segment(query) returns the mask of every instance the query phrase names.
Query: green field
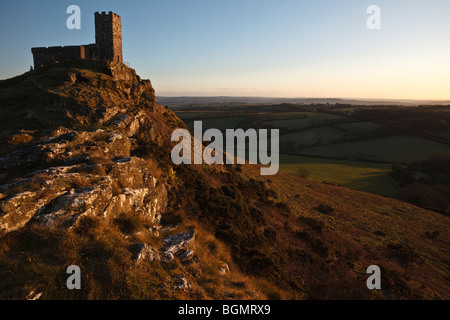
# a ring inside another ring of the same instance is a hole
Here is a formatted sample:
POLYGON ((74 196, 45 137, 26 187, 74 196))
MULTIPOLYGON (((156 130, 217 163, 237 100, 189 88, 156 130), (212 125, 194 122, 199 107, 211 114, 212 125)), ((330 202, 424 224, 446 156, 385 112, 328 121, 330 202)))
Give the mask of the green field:
POLYGON ((206 118, 215 113, 211 111, 209 112, 200 112, 180 111, 176 111, 176 115, 181 119, 190 119, 197 118, 199 119, 206 118))
POLYGON ((306 129, 310 127, 315 127, 323 125, 323 120, 346 121, 350 120, 347 118, 328 114, 312 113, 296 113, 291 115, 289 119, 281 119, 264 121, 272 127, 284 128, 288 130, 301 130, 306 129))
POLYGON ((312 123, 310 119, 306 118, 304 119, 298 118, 296 119, 288 119, 280 120, 266 121, 267 125, 268 124, 272 127, 280 128, 284 128, 288 130, 298 130, 307 129, 311 124, 312 123))
POLYGON ((411 135, 398 135, 381 138, 364 140, 353 142, 313 147, 302 150, 302 154, 336 157, 346 159, 364 159, 380 161, 385 161, 397 163, 408 162, 414 160, 420 161, 425 160, 431 155, 437 153, 450 154, 450 146, 420 137, 411 135))
POLYGON ((353 161, 338 160, 320 159, 300 156, 280 155, 280 171, 282 172, 298 174, 300 167, 306 169, 310 174, 307 178, 321 182, 326 182, 371 193, 387 196, 393 196, 398 189, 397 183, 388 175, 390 171, 390 165, 386 164, 381 164, 353 161))
POLYGON ((270 118, 275 121, 278 120, 288 119, 286 120, 297 118, 301 118, 306 116, 307 119, 312 120, 320 121, 321 120, 328 120, 333 119, 331 120, 340 119, 347 119, 349 118, 343 116, 326 113, 314 112, 288 112, 284 113, 274 113, 270 114, 270 118))
MULTIPOLYGON (((220 130, 229 129, 235 129, 244 119, 250 124, 261 127, 280 128, 289 132, 280 135, 280 171, 290 173, 299 174, 300 168, 305 169, 309 172, 309 178, 317 181, 330 183, 363 191, 392 197, 399 188, 398 184, 388 175, 391 171, 391 163, 406 163, 414 160, 418 161, 425 160, 433 154, 438 153, 450 154, 450 146, 418 136, 406 134, 344 142, 348 138, 353 138, 352 132, 360 133, 377 131, 384 126, 372 122, 353 119, 349 117, 326 113, 312 112, 257 113, 223 116, 227 113, 209 111, 202 112, 176 112, 179 116, 189 119, 196 117, 203 122, 203 129, 216 128, 220 130), (371 161, 358 161, 358 159, 365 160, 371 161)), ((450 138, 450 131, 431 133, 441 137, 450 138)), ((187 120, 187 125, 192 129, 194 120, 187 120)))
POLYGON ((328 144, 337 141, 343 137, 344 132, 330 127, 321 127, 285 134, 280 136, 280 142, 295 141, 296 144, 314 145, 315 144, 321 145, 322 144, 328 144))
MULTIPOLYGON (((197 121, 202 121, 202 125, 204 131, 208 129, 213 128, 221 130, 230 129, 235 129, 240 122, 244 120, 247 116, 236 116, 234 117, 228 117, 210 118, 200 119, 197 121)), ((194 128, 194 120, 190 121, 191 122, 186 123, 189 128, 192 129, 194 128)))

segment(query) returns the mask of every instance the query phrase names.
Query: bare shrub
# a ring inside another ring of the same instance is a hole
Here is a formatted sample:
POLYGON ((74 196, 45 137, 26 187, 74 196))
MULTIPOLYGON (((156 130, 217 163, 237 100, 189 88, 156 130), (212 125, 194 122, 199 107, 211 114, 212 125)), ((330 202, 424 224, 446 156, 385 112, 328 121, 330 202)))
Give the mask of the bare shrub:
POLYGON ((303 178, 306 178, 310 176, 310 171, 308 170, 304 167, 299 167, 297 170, 297 175, 298 175, 303 178))

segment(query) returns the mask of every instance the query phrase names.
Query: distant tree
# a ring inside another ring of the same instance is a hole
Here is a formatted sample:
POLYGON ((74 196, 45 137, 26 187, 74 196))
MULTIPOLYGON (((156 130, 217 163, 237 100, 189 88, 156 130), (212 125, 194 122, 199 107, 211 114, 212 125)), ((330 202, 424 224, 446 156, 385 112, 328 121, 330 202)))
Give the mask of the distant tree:
POLYGON ((450 199, 448 196, 450 193, 450 187, 440 186, 438 187, 425 184, 417 183, 412 184, 408 185, 397 192, 397 196, 402 200, 422 207, 441 210, 445 212, 450 212, 450 199))
POLYGON ((297 173, 300 177, 305 178, 309 177, 310 173, 309 170, 308 170, 304 167, 300 166, 299 168, 298 166, 297 173))
POLYGON ((406 185, 410 184, 414 182, 414 176, 412 172, 400 165, 396 164, 391 167, 392 172, 391 170, 390 176, 396 180, 402 185, 406 185))

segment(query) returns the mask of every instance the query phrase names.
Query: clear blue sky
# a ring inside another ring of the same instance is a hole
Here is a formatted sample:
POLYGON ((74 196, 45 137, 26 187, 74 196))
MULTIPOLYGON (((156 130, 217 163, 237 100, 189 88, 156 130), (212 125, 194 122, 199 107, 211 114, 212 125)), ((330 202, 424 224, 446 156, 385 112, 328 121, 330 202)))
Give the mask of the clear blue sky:
POLYGON ((40 1, 0 0, 0 80, 26 72, 32 64, 31 47, 40 46, 86 44, 95 42, 94 11, 113 11, 122 16, 124 59, 144 78, 150 78, 158 95, 202 95, 316 97, 433 99, 450 99, 450 0, 319 0, 313 1, 291 0, 135 0, 122 1, 114 0, 90 1, 78 0, 40 1), (68 30, 66 8, 72 4, 80 6, 82 13, 82 30, 68 30), (372 4, 380 5, 382 30, 370 30, 366 27, 367 7, 372 4))

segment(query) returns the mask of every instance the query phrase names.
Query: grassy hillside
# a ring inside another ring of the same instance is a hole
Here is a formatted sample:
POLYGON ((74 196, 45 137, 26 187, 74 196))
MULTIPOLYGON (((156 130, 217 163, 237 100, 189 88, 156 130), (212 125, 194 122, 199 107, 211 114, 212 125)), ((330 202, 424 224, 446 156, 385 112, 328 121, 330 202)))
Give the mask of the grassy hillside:
MULTIPOLYGON (((271 177, 261 177, 259 165, 173 165, 170 155, 175 143, 170 138, 173 130, 187 127, 172 111, 156 103, 151 83, 138 77, 134 71, 121 64, 105 66, 102 62, 75 61, 54 65, 0 83, 1 132, 0 185, 0 299, 28 299, 41 292, 41 299, 212 299, 232 300, 249 299, 449 299, 449 217, 396 200, 302 178, 297 175, 280 173, 271 177), (369 265, 380 265, 382 272, 382 291, 369 291, 366 286, 367 275, 365 271, 369 265), (66 268, 75 264, 82 269, 82 290, 68 290, 66 268), (135 252, 136 246, 146 251, 135 252), (122 70, 116 76, 114 68, 122 70)), ((359 164, 357 177, 365 174, 363 164, 359 164)), ((338 122, 322 122, 325 130, 338 122)), ((340 164, 340 168, 332 168, 338 177, 339 170, 348 164, 340 164)), ((356 171, 357 165, 346 172, 356 171)))
MULTIPOLYGON (((269 185, 279 194, 279 199, 290 207, 290 215, 271 215, 271 221, 276 230, 285 230, 278 236, 282 239, 277 247, 277 252, 285 252, 291 256, 290 267, 310 264, 307 252, 324 253, 326 264, 315 268, 298 269, 296 273, 289 267, 283 274, 293 272, 291 276, 303 279, 306 283, 318 285, 315 292, 319 297, 337 298, 345 293, 361 294, 358 290, 364 291, 360 283, 366 278, 365 267, 374 264, 380 266, 383 274, 383 291, 373 292, 365 297, 394 298, 406 293, 412 298, 426 298, 448 297, 449 263, 449 218, 433 212, 421 209, 403 202, 352 190, 309 181, 292 174, 280 174, 269 180, 269 185), (312 276, 327 280, 323 282, 312 280, 312 276)), ((245 174, 249 177, 256 177, 254 171, 246 169, 245 174)))

